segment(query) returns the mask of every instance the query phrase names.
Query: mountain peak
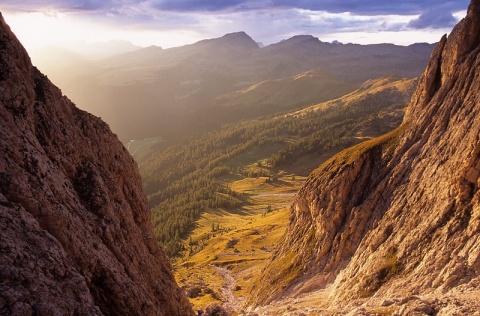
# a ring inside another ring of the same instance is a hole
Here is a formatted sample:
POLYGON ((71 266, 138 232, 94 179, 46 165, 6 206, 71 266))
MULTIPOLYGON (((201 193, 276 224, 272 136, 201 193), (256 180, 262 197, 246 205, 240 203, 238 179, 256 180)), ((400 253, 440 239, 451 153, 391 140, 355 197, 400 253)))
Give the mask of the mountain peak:
POLYGON ((243 31, 238 31, 240 32, 236 32, 228 33, 222 36, 221 38, 229 38, 234 39, 243 38, 252 39, 247 33, 243 31))
POLYGON ((254 49, 259 48, 259 45, 246 33, 242 31, 239 32, 229 33, 217 39, 220 43, 225 44, 227 43, 233 45, 240 46, 245 48, 254 49))
POLYGON ((477 50, 480 44, 480 0, 473 0, 470 5, 465 18, 455 26, 449 36, 444 35, 435 48, 425 71, 420 79, 417 91, 412 99, 414 105, 407 110, 406 117, 416 117, 423 109, 445 85, 448 80, 456 80, 452 78, 458 71, 458 69, 465 61, 466 56, 477 50))
POLYGON ((297 35, 282 41, 279 43, 291 44, 295 44, 308 42, 317 43, 321 43, 321 42, 318 38, 311 35, 297 35))
POLYGON ((236 53, 244 51, 247 51, 260 48, 259 46, 249 35, 242 31, 241 32, 227 33, 221 37, 217 38, 202 40, 189 47, 201 47, 216 50, 222 54, 229 53, 236 53))

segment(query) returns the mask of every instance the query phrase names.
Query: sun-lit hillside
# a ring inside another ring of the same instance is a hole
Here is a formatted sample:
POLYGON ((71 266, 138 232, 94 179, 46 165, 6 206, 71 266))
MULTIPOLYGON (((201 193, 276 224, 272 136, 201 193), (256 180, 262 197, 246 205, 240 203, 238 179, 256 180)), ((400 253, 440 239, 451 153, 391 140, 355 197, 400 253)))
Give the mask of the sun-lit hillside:
POLYGON ((219 97, 197 114, 195 121, 191 123, 200 127, 198 129, 207 129, 207 126, 213 127, 222 125, 229 122, 286 112, 302 108, 322 102, 340 97, 354 90, 358 85, 345 82, 322 70, 318 69, 309 71, 285 78, 263 81, 241 90, 230 93, 219 97), (214 117, 209 113, 215 113, 214 117))
POLYGON ((295 193, 308 174, 331 156, 350 145, 382 134, 395 128, 401 122, 405 105, 413 91, 417 80, 394 77, 388 77, 366 82, 359 89, 340 98, 315 105, 302 110, 271 118, 258 119, 229 125, 181 146, 164 147, 140 164, 149 201, 154 210, 154 223, 158 240, 163 243, 168 253, 176 257, 175 261, 177 280, 186 290, 194 306, 198 308, 223 301, 236 305, 232 310, 237 310, 252 287, 262 268, 270 257, 288 222, 288 208, 295 193), (171 218, 178 218, 177 223, 171 218), (192 213, 194 209, 201 212, 192 213))

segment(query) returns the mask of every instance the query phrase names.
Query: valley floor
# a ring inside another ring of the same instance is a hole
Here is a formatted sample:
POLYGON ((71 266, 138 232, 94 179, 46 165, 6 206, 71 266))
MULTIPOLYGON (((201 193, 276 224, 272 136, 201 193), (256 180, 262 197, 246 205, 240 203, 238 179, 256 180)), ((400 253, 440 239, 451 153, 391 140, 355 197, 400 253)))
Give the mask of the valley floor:
POLYGON ((270 183, 265 177, 253 178, 245 178, 233 181, 227 180, 230 188, 244 195, 248 203, 241 208, 233 210, 216 209, 203 214, 189 240, 185 240, 185 246, 188 250, 186 255, 174 262, 177 280, 182 287, 186 290, 195 310, 204 309, 209 305, 218 304, 231 312, 240 312, 245 299, 256 279, 260 277, 263 266, 271 256, 279 239, 283 234, 288 223, 289 209, 293 196, 306 178, 299 176, 284 175, 275 183, 270 183))

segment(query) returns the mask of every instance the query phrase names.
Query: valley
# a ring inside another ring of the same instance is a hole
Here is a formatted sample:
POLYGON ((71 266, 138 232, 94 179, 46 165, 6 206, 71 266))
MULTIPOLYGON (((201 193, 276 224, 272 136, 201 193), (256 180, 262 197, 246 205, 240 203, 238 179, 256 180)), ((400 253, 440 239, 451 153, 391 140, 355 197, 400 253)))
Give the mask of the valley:
POLYGON ((182 239, 187 238, 202 214, 213 209, 235 209, 248 204, 248 200, 243 191, 235 190, 233 184, 234 180, 266 178, 275 185, 285 173, 297 178, 307 176, 324 161, 343 149, 369 138, 376 137, 393 129, 401 123, 405 106, 413 90, 415 80, 396 77, 390 77, 366 82, 363 86, 346 96, 309 107, 305 107, 303 111, 296 111, 276 116, 264 117, 232 123, 211 132, 205 133, 183 143, 170 145, 166 142, 160 144, 146 159, 139 161, 139 167, 143 179, 144 189, 153 212, 153 222, 157 240, 163 245, 170 256, 176 256, 185 251, 182 239), (229 183, 225 183, 224 179, 228 179, 229 183))
POLYGON ((360 88, 339 98, 310 106, 281 115, 260 118, 227 125, 210 133, 206 133, 181 145, 168 145, 163 143, 152 147, 152 153, 145 159, 138 159, 150 205, 153 209, 154 230, 168 254, 172 256, 177 282, 186 292, 196 310, 204 310, 207 306, 218 305, 232 312, 244 310, 246 299, 255 283, 262 277, 262 271, 274 252, 289 222, 291 201, 310 173, 324 162, 343 149, 366 139, 370 139, 389 131, 399 125, 403 117, 404 108, 413 90, 416 80, 396 77, 387 77, 365 82, 360 88), (170 175, 159 182, 159 174, 170 175), (165 194, 170 190, 175 195, 169 196, 165 194))
POLYGON ((283 186, 266 184, 267 178, 263 177, 258 179, 234 181, 231 185, 233 190, 239 190, 247 193, 248 205, 236 210, 218 210, 205 213, 197 222, 196 227, 185 242, 189 253, 173 262, 178 283, 187 291, 195 310, 202 309, 212 304, 221 304, 228 310, 228 303, 235 306, 230 311, 241 311, 243 303, 253 284, 260 275, 261 270, 273 252, 278 241, 284 233, 288 220, 289 214, 288 209, 292 196, 292 191, 299 188, 304 179, 298 179, 293 183, 290 176, 286 176, 283 186))
MULTIPOLYGON (((74 71, 62 77, 56 64, 51 74, 79 104, 102 104, 101 108, 90 109, 106 119, 124 142, 139 165, 145 192, 153 214, 152 218, 156 239, 173 259, 178 282, 189 292, 196 309, 226 300, 223 279, 215 272, 226 267, 236 281, 239 289, 233 292, 234 297, 243 301, 285 230, 292 198, 308 175, 323 162, 345 148, 388 132, 399 125, 416 81, 398 75, 417 76, 432 46, 424 44, 401 47, 390 45, 334 45, 322 42, 311 36, 296 36, 284 42, 260 49, 246 33, 236 33, 178 48, 164 50, 158 47, 149 47, 103 60, 89 61, 67 52, 69 65, 74 71), (381 55, 390 60, 381 65, 375 60, 381 55), (362 63, 352 63, 353 56, 363 59, 362 63), (238 241, 235 247, 225 247, 230 241, 238 241), (404 60, 408 66, 398 67, 404 60), (136 137, 150 135, 143 139, 136 137)), ((46 71, 52 66, 44 64, 46 71)))

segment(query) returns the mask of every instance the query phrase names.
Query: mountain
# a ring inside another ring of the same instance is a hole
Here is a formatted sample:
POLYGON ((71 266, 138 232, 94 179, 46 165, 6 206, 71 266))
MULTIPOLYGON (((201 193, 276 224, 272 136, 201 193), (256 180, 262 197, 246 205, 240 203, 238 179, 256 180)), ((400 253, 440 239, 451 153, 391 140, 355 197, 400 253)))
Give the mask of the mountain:
POLYGON ((410 99, 416 85, 417 80, 394 77, 388 77, 366 82, 357 90, 343 97, 312 106, 302 110, 276 116, 253 119, 225 125, 179 145, 154 144, 151 148, 151 155, 138 160, 143 182, 152 211, 156 237, 165 245, 166 252, 174 258, 176 279, 187 292, 191 302, 199 309, 213 303, 224 303, 224 308, 240 311, 239 304, 255 282, 264 265, 270 258, 277 241, 284 232, 288 222, 288 209, 293 195, 313 169, 336 153, 364 140, 373 138, 392 130, 401 124, 405 108, 410 99), (235 289, 230 296, 226 284, 230 284, 230 289, 235 289))
POLYGON ((0 159, 0 315, 193 315, 192 310, 183 292, 176 285, 168 258, 157 245, 152 232, 150 212, 147 206, 136 164, 120 142, 103 121, 77 108, 41 73, 33 66, 26 52, 0 16, 0 144, 1 150, 0 159))
POLYGON ((264 304, 280 299, 295 298, 315 302, 317 310, 364 315, 371 312, 407 315, 468 315, 479 311, 480 257, 480 195, 478 190, 480 171, 480 86, 480 0, 473 0, 464 19, 456 26, 448 37, 444 36, 435 48, 409 105, 402 125, 394 131, 379 138, 365 142, 339 153, 314 171, 294 198, 288 228, 272 260, 264 270, 256 288, 251 294, 250 301, 255 304, 264 304))
POLYGON ((152 46, 135 51, 115 56, 104 61, 106 68, 110 67, 129 66, 142 66, 147 67, 153 64, 161 67, 178 64, 180 61, 189 60, 193 60, 203 63, 215 63, 216 58, 222 60, 233 58, 237 54, 244 54, 250 52, 259 48, 258 44, 249 36, 244 32, 238 32, 236 33, 230 33, 218 38, 202 40, 193 44, 176 47, 163 50, 159 47, 152 46), (149 56, 144 53, 149 51, 149 56))
POLYGON ((427 44, 416 44, 408 46, 401 46, 390 44, 377 44, 369 45, 349 44, 341 45, 324 42, 310 35, 300 35, 266 47, 256 52, 249 58, 263 65, 262 72, 277 78, 294 75, 309 70, 319 68, 349 83, 360 83, 370 79, 393 75, 411 78, 419 76, 426 64, 433 45, 427 44))
MULTIPOLYGON (((322 71, 345 85, 358 85, 367 80, 392 75, 411 78, 419 76, 426 65, 433 46, 426 44, 418 44, 405 47, 388 44, 372 45, 342 45, 325 43, 312 36, 297 36, 279 43, 260 48, 258 44, 244 32, 238 32, 180 47, 165 49, 150 47, 107 58, 96 63, 94 68, 77 74, 72 66, 71 80, 55 82, 78 106, 103 118, 119 136, 122 141, 160 136, 167 140, 176 140, 195 135, 199 132, 191 124, 198 116, 209 111, 211 106, 217 103, 217 99, 232 93, 236 93, 263 82, 290 78, 309 71, 322 71)), ((283 110, 283 104, 274 103, 263 112, 272 115, 283 110)), ((225 117, 234 117, 236 109, 227 107, 225 117)), ((208 124, 203 124, 203 130, 212 130, 208 124)), ((225 123, 219 118, 217 125, 225 123)), ((44 69, 48 76, 50 70, 44 69)))

